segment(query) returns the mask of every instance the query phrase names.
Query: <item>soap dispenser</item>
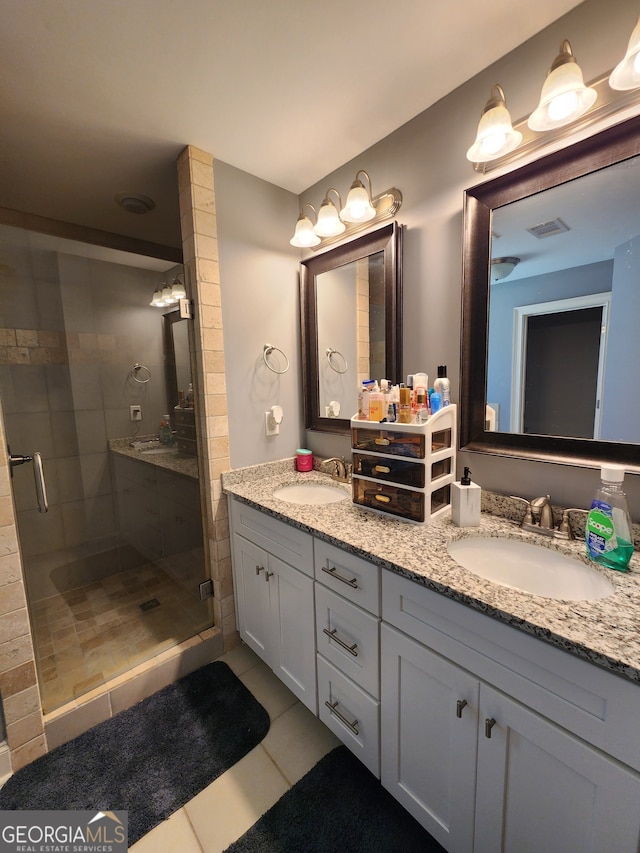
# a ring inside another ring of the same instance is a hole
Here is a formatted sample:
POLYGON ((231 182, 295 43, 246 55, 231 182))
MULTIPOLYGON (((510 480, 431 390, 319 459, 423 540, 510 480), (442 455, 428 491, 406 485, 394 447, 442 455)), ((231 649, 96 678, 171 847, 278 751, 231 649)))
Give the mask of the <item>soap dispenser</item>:
POLYGON ((471 481, 470 476, 471 472, 468 467, 464 467, 463 475, 459 483, 455 482, 451 485, 452 522, 459 527, 475 527, 480 525, 481 515, 481 489, 479 485, 471 481))

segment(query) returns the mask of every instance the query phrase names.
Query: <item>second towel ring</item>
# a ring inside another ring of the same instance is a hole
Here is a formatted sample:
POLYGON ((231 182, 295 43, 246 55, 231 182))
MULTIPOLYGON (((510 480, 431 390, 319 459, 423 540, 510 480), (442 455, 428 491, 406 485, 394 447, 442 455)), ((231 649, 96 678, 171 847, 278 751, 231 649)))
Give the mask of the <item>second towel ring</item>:
POLYGON ((277 374, 283 374, 287 372, 290 366, 288 357, 286 355, 281 349, 270 344, 265 344, 263 348, 263 359, 267 367, 273 372, 277 374), (273 365, 269 363, 268 356, 274 351, 280 353, 286 362, 286 367, 282 370, 276 369, 273 365))
POLYGON ((151 375, 149 368, 139 363, 135 363, 130 371, 129 376, 135 381, 141 384, 145 384, 149 382, 151 375), (146 378, 139 379, 136 373, 141 370, 146 371, 146 378))
POLYGON ((339 374, 345 374, 348 369, 348 365, 346 359, 342 353, 335 349, 328 347, 326 350, 326 357, 330 368, 335 372, 339 374), (338 356, 342 361, 344 365, 343 370, 336 367, 332 361, 332 356, 338 356))

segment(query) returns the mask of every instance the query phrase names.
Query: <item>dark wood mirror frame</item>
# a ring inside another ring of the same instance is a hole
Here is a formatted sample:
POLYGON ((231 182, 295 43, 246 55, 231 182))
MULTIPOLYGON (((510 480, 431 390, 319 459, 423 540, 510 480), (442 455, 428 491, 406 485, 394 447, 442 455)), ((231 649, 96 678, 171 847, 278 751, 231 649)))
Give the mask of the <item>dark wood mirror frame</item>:
MULTIPOLYGON (((488 310, 491 221, 494 209, 640 154, 640 115, 511 172, 467 190, 464 196, 464 235, 460 407, 461 411, 459 449, 526 459, 596 467, 604 461, 626 464, 627 470, 640 472, 640 445, 627 443, 536 435, 526 435, 485 431, 485 401, 487 373, 488 310)), ((631 393, 638 393, 634 386, 630 384, 631 393)))
POLYGON ((385 355, 386 367, 385 376, 395 384, 402 382, 402 227, 394 221, 382 228, 346 243, 336 248, 301 262, 300 280, 302 341, 303 391, 305 406, 305 429, 336 433, 349 433, 350 420, 342 418, 326 418, 320 416, 319 372, 316 297, 316 277, 322 273, 379 252, 384 252, 385 306, 385 355))

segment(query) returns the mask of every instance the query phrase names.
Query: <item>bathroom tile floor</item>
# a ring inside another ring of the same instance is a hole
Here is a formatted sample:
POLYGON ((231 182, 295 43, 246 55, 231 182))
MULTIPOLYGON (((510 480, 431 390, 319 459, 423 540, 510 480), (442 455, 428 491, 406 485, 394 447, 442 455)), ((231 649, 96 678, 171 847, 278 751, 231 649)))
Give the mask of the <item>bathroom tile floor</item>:
POLYGON ((199 632, 211 625, 208 604, 197 600, 197 582, 185 583, 184 578, 177 580, 175 566, 167 565, 163 567, 149 563, 139 567, 110 576, 74 590, 54 595, 35 603, 31 608, 36 654, 36 660, 44 712, 47 713, 199 632), (160 605, 143 611, 139 605, 155 600, 160 605))
POLYGON ((130 848, 135 853, 220 853, 255 823, 281 796, 325 755, 339 744, 338 740, 288 689, 248 647, 241 645, 222 657, 269 713, 271 722, 270 730, 264 740, 248 754, 163 823, 157 826, 130 848))

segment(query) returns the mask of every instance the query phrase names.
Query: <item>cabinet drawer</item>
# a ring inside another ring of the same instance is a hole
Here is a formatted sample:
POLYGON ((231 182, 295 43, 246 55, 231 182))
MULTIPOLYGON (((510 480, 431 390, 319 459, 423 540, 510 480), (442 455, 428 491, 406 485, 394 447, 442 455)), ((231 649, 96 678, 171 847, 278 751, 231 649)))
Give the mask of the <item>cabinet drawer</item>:
POLYGON ((425 488, 425 465, 421 462, 413 462, 402 459, 376 455, 369 455, 353 452, 353 472, 357 474, 381 480, 394 482, 401 485, 411 486, 417 488, 425 488))
POLYGON ((317 664, 318 680, 319 717, 378 779, 380 777, 379 720, 380 704, 319 655, 317 664))
POLYGON ((318 584, 316 588, 316 650, 374 697, 379 699, 379 618, 371 615, 330 590, 318 584))
POLYGON ((383 428, 372 428, 370 424, 368 427, 352 426, 352 446, 354 450, 361 450, 420 459, 425 458, 425 432, 404 432, 388 430, 383 428))
POLYGON ((315 539, 314 546, 315 577, 318 581, 376 616, 380 616, 380 570, 378 566, 328 543, 315 539))
POLYGON ((189 425, 195 429, 195 409, 184 409, 175 407, 173 411, 173 421, 176 426, 181 425, 189 425))
POLYGON ((233 498, 231 502, 230 513, 232 530, 263 548, 313 578, 313 540, 310 535, 272 517, 233 498))

